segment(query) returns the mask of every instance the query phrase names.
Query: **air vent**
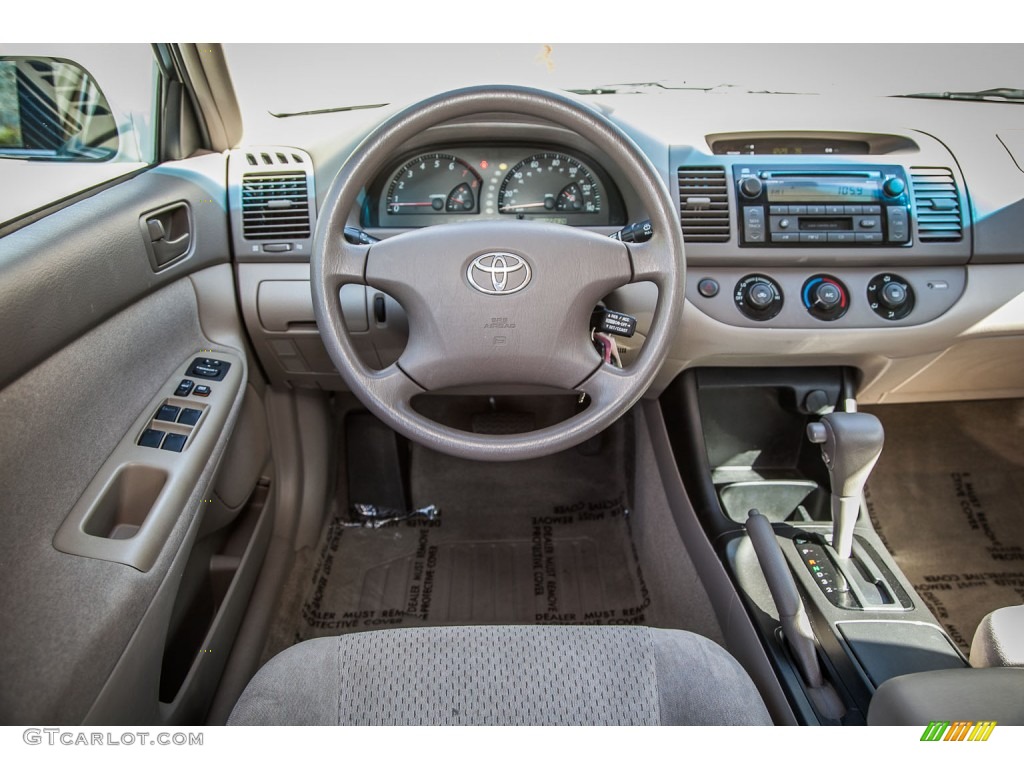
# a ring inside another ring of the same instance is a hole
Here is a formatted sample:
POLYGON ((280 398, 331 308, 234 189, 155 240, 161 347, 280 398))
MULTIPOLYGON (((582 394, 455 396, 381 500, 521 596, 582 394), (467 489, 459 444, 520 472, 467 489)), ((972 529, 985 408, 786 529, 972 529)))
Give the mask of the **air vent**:
POLYGON ((247 173, 243 175, 242 188, 243 236, 249 240, 290 240, 307 238, 311 235, 307 178, 304 171, 296 172, 264 173, 247 173))
POLYGON ((730 237, 730 219, 726 177, 724 167, 680 167, 678 171, 681 221, 684 241, 691 243, 702 242, 727 242, 730 237))
POLYGON ((940 242, 961 241, 963 234, 963 225, 958 192, 955 179, 948 168, 931 168, 915 167, 910 169, 913 194, 917 216, 917 237, 920 242, 940 242))
POLYGON ((272 152, 261 152, 257 153, 249 152, 244 155, 249 166, 261 166, 272 167, 292 165, 304 165, 303 158, 294 153, 290 154, 279 151, 272 152))

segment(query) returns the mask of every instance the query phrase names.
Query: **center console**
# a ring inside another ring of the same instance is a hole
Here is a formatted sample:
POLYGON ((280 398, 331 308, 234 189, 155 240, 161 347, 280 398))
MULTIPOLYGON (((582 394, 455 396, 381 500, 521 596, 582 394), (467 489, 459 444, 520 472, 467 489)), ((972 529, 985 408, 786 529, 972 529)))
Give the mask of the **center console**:
POLYGON ((739 593, 798 720, 808 723, 856 725, 866 723, 868 707, 877 689, 888 680, 908 674, 967 668, 968 663, 895 564, 861 507, 861 490, 882 447, 882 427, 873 416, 854 412, 852 370, 840 368, 738 369, 708 368, 685 372, 662 396, 661 403, 677 464, 701 523, 739 593))

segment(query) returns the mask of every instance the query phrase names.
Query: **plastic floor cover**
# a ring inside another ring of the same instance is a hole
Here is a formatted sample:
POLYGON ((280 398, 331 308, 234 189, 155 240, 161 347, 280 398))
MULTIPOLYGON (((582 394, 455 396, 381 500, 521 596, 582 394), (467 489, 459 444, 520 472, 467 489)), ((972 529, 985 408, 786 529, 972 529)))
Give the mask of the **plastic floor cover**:
POLYGON ((511 463, 477 463, 451 458, 417 446, 412 449, 410 473, 413 506, 435 505, 439 510, 436 520, 415 517, 374 527, 355 526, 349 501, 339 498, 314 550, 300 553, 264 652, 264 660, 291 644, 316 637, 384 628, 460 624, 645 624, 651 603, 631 532, 626 444, 620 426, 577 448, 544 459, 511 463))
POLYGON ((985 615, 995 609, 1024 602, 1024 400, 987 401, 889 406, 865 408, 880 417, 886 430, 884 450, 866 488, 867 507, 877 531, 921 597, 960 648, 967 653, 976 628, 985 615))

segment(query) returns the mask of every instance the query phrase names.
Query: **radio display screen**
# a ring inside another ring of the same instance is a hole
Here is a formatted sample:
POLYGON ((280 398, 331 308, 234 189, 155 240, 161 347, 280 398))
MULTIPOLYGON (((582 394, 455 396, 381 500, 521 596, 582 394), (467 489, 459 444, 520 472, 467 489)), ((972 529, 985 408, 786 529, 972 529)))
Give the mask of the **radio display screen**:
POLYGON ((766 185, 767 198, 769 202, 827 202, 838 203, 873 202, 881 198, 879 181, 864 179, 834 179, 807 179, 767 180, 766 185))

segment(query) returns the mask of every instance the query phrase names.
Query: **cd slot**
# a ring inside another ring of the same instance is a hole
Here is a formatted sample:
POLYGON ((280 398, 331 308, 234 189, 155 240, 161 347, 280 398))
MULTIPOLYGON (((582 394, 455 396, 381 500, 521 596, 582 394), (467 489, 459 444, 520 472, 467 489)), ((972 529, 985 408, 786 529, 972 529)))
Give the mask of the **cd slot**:
POLYGON ((760 175, 765 179, 788 178, 814 178, 814 179, 835 177, 856 178, 880 178, 881 174, 877 171, 823 171, 819 172, 804 170, 793 170, 791 171, 762 171, 760 175))

